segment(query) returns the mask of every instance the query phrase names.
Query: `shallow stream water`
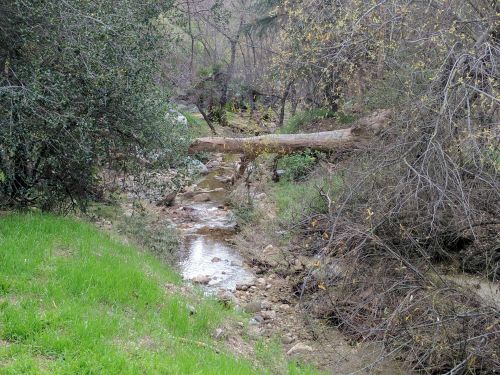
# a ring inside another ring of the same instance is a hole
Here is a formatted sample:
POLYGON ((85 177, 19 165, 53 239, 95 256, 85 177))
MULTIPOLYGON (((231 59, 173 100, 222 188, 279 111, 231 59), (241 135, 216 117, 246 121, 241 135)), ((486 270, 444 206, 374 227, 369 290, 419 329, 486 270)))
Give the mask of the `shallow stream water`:
POLYGON ((222 181, 229 179, 229 168, 220 166, 199 180, 195 191, 211 191, 203 194, 208 195, 209 200, 199 203, 196 198, 197 194, 192 198, 182 200, 183 210, 189 211, 191 219, 188 224, 180 227, 184 235, 184 239, 179 264, 183 277, 188 280, 196 280, 209 279, 206 289, 210 294, 222 289, 233 291, 237 284, 245 284, 251 282, 255 277, 250 270, 246 267, 242 258, 230 244, 230 239, 236 228, 236 223, 233 213, 224 206, 227 193, 227 183, 222 181))

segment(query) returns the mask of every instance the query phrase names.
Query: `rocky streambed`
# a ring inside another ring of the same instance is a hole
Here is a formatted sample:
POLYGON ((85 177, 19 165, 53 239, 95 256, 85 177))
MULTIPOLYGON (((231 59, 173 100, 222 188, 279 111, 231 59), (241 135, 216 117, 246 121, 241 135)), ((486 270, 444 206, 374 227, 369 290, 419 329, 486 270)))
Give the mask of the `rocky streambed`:
POLYGON ((182 234, 183 239, 180 254, 179 268, 184 278, 198 284, 202 284, 208 293, 234 292, 237 286, 250 284, 254 282, 255 276, 245 264, 244 260, 231 245, 231 238, 236 230, 236 221, 232 212, 225 204, 228 192, 232 179, 233 168, 231 162, 222 161, 222 156, 218 156, 207 165, 206 169, 202 169, 203 175, 196 184, 189 187, 177 197, 177 205, 171 209, 173 221, 182 234))

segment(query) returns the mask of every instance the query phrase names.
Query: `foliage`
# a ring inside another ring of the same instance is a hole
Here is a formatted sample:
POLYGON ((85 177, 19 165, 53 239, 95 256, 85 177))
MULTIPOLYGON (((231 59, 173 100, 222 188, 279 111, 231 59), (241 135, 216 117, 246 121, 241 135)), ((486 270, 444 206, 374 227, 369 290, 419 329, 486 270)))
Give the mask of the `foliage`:
POLYGON ((290 118, 282 128, 280 128, 280 132, 284 134, 291 134, 300 132, 303 126, 307 125, 317 120, 326 118, 333 117, 334 113, 328 109, 322 108, 318 108, 316 109, 312 109, 299 112, 290 118))
MULTIPOLYGON (((226 318, 232 318, 231 313, 215 300, 187 293, 180 288, 180 277, 148 254, 130 246, 122 244, 84 222, 45 215, 13 215, 0 218, 0 365, 4 374, 73 374, 77 373, 134 374, 155 373, 196 374, 269 374, 275 372, 260 363, 237 358, 228 353, 211 338, 212 331, 226 318), (188 304, 196 307, 196 313, 191 314, 188 304)), ((291 364, 283 373, 310 375, 313 371, 291 364)))
POLYGON ((319 153, 308 150, 301 153, 297 153, 289 155, 286 155, 279 159, 277 166, 278 169, 284 170, 284 174, 280 177, 289 181, 295 181, 303 179, 310 173, 317 162, 318 154, 319 153))
POLYGON ((84 204, 85 200, 92 197, 97 183, 97 171, 103 165, 138 170, 146 165, 157 166, 175 162, 187 140, 176 123, 165 119, 167 98, 166 93, 155 84, 160 62, 168 48, 169 38, 159 16, 170 8, 169 2, 150 0, 145 1, 125 0, 95 3, 82 0, 60 1, 9 0, 1 4, 0 75, 0 169, 4 177, 0 190, 3 203, 13 206, 37 205, 46 209, 64 209, 67 205, 84 204))
POLYGON ((273 186, 273 196, 276 203, 278 214, 278 219, 284 226, 292 226, 305 215, 316 213, 327 213, 328 207, 322 196, 325 192, 334 195, 340 191, 343 185, 343 179, 336 175, 330 176, 321 176, 322 172, 320 169, 316 174, 304 181, 295 182, 286 180, 281 181, 273 186))
POLYGON ((322 195, 327 209, 304 213, 297 221, 309 253, 322 261, 325 278, 315 284, 309 272, 304 283, 315 292, 309 306, 323 306, 322 314, 357 340, 383 340, 389 351, 405 359, 409 369, 433 373, 493 373, 498 370, 497 309, 471 292, 457 289, 455 285, 443 281, 441 266, 474 273, 498 281, 500 269, 498 253, 498 218, 500 190, 498 182, 498 159, 491 150, 498 148, 498 129, 500 105, 498 84, 500 51, 500 6, 499 2, 461 1, 410 2, 395 0, 379 2, 306 0, 283 2, 279 9, 287 15, 282 31, 281 53, 275 55, 274 70, 281 81, 292 81, 305 87, 300 95, 319 105, 337 105, 350 100, 353 93, 372 108, 389 107, 394 111, 392 126, 382 129, 372 143, 348 163, 336 168, 345 181, 341 189, 322 195))
POLYGON ((94 202, 90 203, 85 214, 93 221, 100 223, 110 223, 117 232, 129 241, 140 248, 149 252, 165 264, 175 264, 180 243, 179 235, 175 229, 168 220, 157 217, 147 212, 139 202, 134 202, 130 211, 126 214, 119 202, 119 196, 115 202, 106 204, 99 202, 94 202))

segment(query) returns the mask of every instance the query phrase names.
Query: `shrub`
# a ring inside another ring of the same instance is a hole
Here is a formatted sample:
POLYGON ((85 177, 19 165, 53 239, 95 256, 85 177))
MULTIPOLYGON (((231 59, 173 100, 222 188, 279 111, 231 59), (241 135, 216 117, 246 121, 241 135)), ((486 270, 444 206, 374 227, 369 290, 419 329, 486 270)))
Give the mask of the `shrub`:
POLYGON ((308 150, 301 153, 297 153, 285 156, 279 159, 277 166, 278 169, 284 170, 283 179, 291 181, 296 181, 302 179, 308 175, 316 164, 318 157, 318 153, 308 150))
POLYGON ((0 200, 11 206, 37 205, 45 209, 63 208, 69 205, 82 204, 91 197, 98 182, 97 171, 103 165, 138 170, 146 165, 157 166, 175 162, 186 139, 174 122, 165 120, 167 94, 154 83, 160 61, 167 50, 168 37, 159 21, 159 15, 168 10, 168 2, 149 0, 141 2, 130 0, 97 3, 80 0, 60 1, 9 0, 1 6, 0 17, 0 136, 0 200))

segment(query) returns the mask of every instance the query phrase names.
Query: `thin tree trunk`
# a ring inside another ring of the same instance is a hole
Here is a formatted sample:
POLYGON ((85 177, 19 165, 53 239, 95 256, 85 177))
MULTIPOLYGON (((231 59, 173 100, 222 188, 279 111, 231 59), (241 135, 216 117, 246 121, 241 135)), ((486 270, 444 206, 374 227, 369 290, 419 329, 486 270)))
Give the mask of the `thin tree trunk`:
POLYGON ((213 124, 206 112, 204 111, 202 106, 200 103, 196 103, 198 110, 204 119, 214 135, 217 135, 217 133, 213 124))
POLYGON ((190 0, 187 0, 188 18, 188 29, 189 35, 191 39, 190 64, 189 62, 189 78, 190 84, 193 80, 194 73, 193 71, 194 55, 194 51, 195 39, 192 30, 191 12, 190 5, 190 0))
POLYGON ((293 81, 292 81, 287 84, 280 101, 280 110, 278 122, 278 126, 280 127, 283 125, 284 121, 286 102, 286 101, 289 95, 290 89, 293 83, 293 81))

